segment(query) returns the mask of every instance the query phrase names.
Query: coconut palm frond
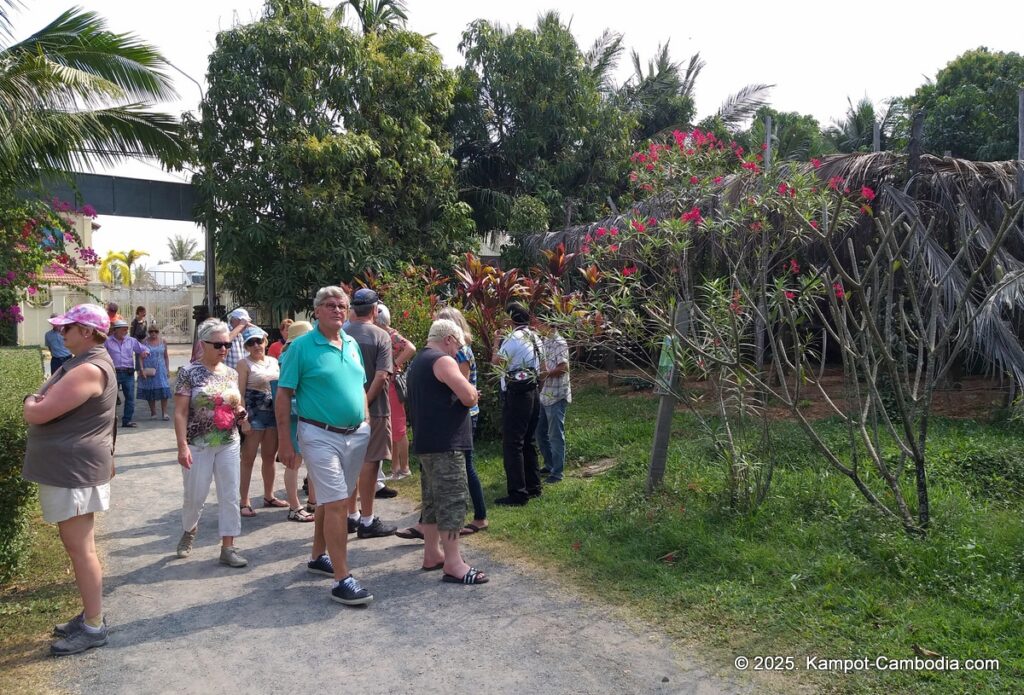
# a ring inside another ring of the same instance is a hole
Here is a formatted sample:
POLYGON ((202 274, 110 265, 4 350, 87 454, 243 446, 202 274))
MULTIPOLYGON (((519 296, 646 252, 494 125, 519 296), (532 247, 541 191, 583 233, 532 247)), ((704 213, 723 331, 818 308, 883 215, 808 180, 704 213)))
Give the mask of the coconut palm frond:
POLYGON ((11 10, 24 6, 23 3, 18 0, 0 0, 0 37, 4 36, 9 37, 13 35, 11 19, 11 10))
POLYGON ((613 90, 612 74, 624 50, 622 34, 606 29, 594 42, 584 55, 585 64, 603 91, 609 92, 613 90))
POLYGON ((1018 384, 1024 383, 1024 348, 1012 326, 999 313, 997 302, 986 302, 980 307, 967 313, 973 316, 972 335, 972 353, 986 362, 995 373, 1011 373, 1018 384))
POLYGON ((759 108, 768 105, 769 92, 776 85, 762 84, 752 84, 744 87, 737 92, 727 97, 715 115, 729 128, 736 127, 753 116, 759 108))
POLYGON ((698 52, 691 56, 686 69, 683 74, 680 94, 684 96, 693 97, 693 92, 697 78, 707 63, 700 58, 700 53, 698 52))

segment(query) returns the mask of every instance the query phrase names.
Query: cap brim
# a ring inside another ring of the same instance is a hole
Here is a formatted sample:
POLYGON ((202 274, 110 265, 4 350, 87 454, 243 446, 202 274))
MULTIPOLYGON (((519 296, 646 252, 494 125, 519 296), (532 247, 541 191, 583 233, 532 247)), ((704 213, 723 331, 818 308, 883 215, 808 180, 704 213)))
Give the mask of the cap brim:
POLYGON ((56 326, 67 325, 77 322, 73 319, 69 318, 65 315, 55 317, 47 319, 50 324, 56 326))

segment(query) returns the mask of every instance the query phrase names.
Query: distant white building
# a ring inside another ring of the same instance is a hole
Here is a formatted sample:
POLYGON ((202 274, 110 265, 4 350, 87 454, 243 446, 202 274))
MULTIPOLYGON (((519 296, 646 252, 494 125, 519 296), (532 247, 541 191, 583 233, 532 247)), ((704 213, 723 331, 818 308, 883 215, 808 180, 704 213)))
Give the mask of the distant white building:
POLYGON ((175 287, 200 285, 205 282, 205 261, 184 260, 162 263, 150 268, 146 268, 146 272, 158 286, 167 287, 175 287))

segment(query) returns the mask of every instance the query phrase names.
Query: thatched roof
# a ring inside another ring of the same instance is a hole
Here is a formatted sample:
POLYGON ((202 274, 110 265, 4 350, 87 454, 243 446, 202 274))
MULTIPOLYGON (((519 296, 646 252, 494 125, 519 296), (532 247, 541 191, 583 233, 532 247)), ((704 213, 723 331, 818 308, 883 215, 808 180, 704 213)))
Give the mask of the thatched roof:
MULTIPOLYGON (((823 159, 820 167, 814 169, 810 163, 781 162, 781 166, 794 167, 805 173, 813 171, 826 183, 831 177, 840 176, 852 187, 869 186, 877 190, 887 185, 906 191, 919 203, 930 204, 942 209, 948 214, 955 215, 961 201, 967 202, 973 210, 986 215, 1000 215, 1003 202, 1014 200, 1017 173, 1024 170, 1024 161, 978 162, 946 157, 921 155, 918 175, 910 177, 908 155, 890 152, 834 155, 823 159)), ((542 249, 551 249, 564 241, 567 252, 578 252, 585 237, 601 227, 625 227, 633 217, 661 219, 681 214, 675 209, 673 196, 664 193, 638 203, 626 212, 588 223, 571 226, 561 230, 531 235, 526 241, 527 250, 535 253, 542 249)), ((722 193, 728 199, 739 195, 747 185, 755 183, 759 178, 745 174, 728 177, 723 183, 722 193)), ((883 199, 882 205, 895 204, 889 199, 883 199)))

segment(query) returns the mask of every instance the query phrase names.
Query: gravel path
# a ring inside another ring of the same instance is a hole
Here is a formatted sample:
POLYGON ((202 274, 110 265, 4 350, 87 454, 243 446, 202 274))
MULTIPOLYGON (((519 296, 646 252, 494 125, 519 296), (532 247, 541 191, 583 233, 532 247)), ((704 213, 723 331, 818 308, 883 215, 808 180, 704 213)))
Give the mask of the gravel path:
MULTIPOLYGON (((350 567, 377 598, 368 608, 349 608, 328 600, 329 579, 306 573, 304 563, 310 551, 312 525, 287 522, 285 509, 257 509, 257 517, 243 520, 243 534, 236 542, 251 565, 239 571, 218 565, 215 496, 211 491, 191 558, 180 560, 173 555, 180 532, 181 479, 170 424, 140 419, 140 429, 120 431, 111 510, 100 518, 98 542, 105 559, 106 610, 111 627, 109 646, 55 662, 60 687, 83 693, 350 692, 365 695, 393 693, 733 693, 753 691, 749 684, 735 683, 701 669, 697 656, 678 654, 663 637, 639 632, 548 580, 487 556, 469 540, 466 556, 489 573, 492 582, 475 588, 441 583, 439 572, 420 572, 421 544, 394 538, 349 541, 350 567)), ((416 520, 411 503, 401 497, 376 503, 381 517, 407 526, 416 520)), ((258 501, 261 489, 257 465, 252 486, 258 501)))

